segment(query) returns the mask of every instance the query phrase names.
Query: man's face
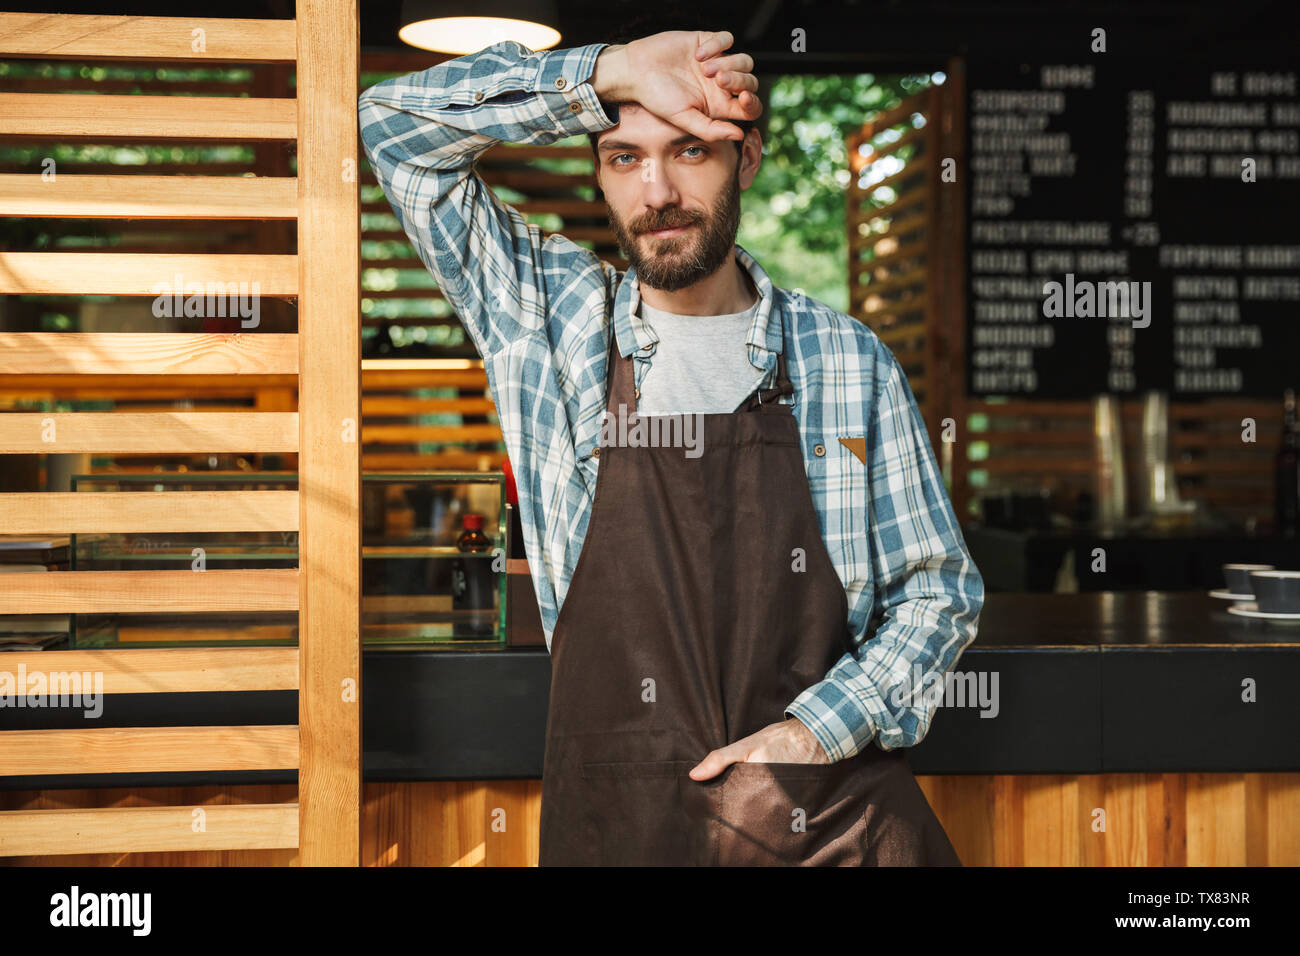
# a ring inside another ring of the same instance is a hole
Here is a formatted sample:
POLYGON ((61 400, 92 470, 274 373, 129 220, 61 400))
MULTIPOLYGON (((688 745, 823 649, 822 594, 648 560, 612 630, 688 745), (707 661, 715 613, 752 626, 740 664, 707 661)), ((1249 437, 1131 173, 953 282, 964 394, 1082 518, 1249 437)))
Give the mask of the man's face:
POLYGON ((634 104, 620 104, 618 125, 603 133, 598 142, 597 178, 606 199, 611 225, 641 284, 670 292, 692 285, 715 272, 732 254, 740 216, 739 192, 752 183, 760 150, 757 132, 751 132, 740 154, 732 141, 702 141, 634 104))

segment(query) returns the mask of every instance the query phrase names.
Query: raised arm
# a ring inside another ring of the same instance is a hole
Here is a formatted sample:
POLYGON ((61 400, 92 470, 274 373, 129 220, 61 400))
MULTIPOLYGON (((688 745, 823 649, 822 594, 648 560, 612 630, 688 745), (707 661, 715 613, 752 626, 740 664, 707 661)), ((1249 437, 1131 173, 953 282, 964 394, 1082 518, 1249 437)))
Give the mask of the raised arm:
POLYGON ((867 437, 870 490, 868 524, 875 584, 875 618, 881 619, 875 635, 857 634, 854 652, 845 654, 820 682, 799 695, 785 711, 808 726, 833 761, 853 756, 874 739, 885 750, 916 745, 927 733, 936 708, 928 689, 937 678, 940 685, 962 651, 974 640, 984 596, 984 582, 970 556, 940 476, 916 401, 894 355, 880 348, 881 382, 867 437))
POLYGON ((499 141, 544 145, 572 135, 603 130, 615 125, 602 108, 599 97, 611 98, 622 72, 607 67, 606 43, 538 53, 515 41, 504 41, 422 71, 379 82, 362 93, 357 103, 362 141, 370 165, 419 257, 434 276, 480 354, 486 358, 540 323, 548 304, 541 230, 499 199, 473 167, 478 155, 499 141), (590 81, 602 57, 603 92, 590 81))
MULTIPOLYGON (((473 168, 477 156, 500 140, 542 146, 576 134, 602 131, 615 125, 600 103, 631 100, 708 140, 740 135, 740 129, 720 118, 755 118, 762 109, 753 93, 758 83, 735 58, 722 55, 732 41, 730 33, 670 31, 622 45, 599 44, 537 53, 515 41, 504 41, 422 71, 380 82, 361 94, 358 105, 361 138, 368 160, 413 245, 460 318, 478 351, 485 358, 541 324, 547 308, 546 275, 567 271, 548 259, 540 231, 495 195, 473 168)), ((595 255, 560 237, 552 237, 559 255, 595 255)))

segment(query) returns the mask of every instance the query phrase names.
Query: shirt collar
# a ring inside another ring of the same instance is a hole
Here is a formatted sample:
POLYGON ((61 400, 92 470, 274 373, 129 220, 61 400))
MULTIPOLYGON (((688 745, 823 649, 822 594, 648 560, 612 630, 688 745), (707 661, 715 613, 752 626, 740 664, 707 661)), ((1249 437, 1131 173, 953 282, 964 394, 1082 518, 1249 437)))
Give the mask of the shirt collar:
MULTIPOLYGON (((769 277, 751 254, 738 244, 733 245, 735 260, 748 272, 760 297, 747 341, 750 348, 750 361, 760 368, 768 368, 774 363, 774 354, 782 352, 782 336, 781 323, 775 307, 774 287, 769 277)), ((620 284, 614 303, 614 318, 619 351, 625 358, 642 349, 648 355, 659 340, 639 312, 640 296, 639 284, 634 267, 629 266, 624 281, 620 284)))

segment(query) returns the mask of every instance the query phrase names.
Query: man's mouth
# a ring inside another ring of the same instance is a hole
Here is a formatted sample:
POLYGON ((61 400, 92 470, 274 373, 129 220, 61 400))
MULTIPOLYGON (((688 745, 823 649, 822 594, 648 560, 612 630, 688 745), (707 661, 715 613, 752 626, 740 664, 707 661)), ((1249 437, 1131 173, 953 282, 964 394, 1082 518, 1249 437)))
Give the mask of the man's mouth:
POLYGON ((643 234, 658 238, 666 238, 678 235, 693 227, 693 225, 671 227, 664 229, 647 231, 643 234))

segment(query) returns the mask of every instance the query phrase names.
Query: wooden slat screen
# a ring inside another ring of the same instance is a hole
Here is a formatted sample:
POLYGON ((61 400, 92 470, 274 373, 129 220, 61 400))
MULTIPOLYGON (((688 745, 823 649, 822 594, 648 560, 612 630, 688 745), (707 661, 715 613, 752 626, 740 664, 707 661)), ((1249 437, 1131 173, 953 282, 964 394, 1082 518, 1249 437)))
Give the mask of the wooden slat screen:
POLYGON ((0 855, 59 854, 85 850, 68 828, 84 828, 99 850, 296 847, 304 865, 356 865, 359 857, 360 745, 360 232, 357 176, 356 100, 360 45, 356 6, 299 0, 295 21, 0 14, 0 56, 57 60, 164 60, 272 64, 247 84, 192 83, 189 89, 132 90, 47 80, 0 92, 0 135, 17 142, 252 141, 261 144, 254 178, 234 163, 126 170, 114 164, 60 166, 52 180, 38 166, 0 170, 0 217, 101 221, 129 240, 106 251, 0 252, 0 295, 153 296, 177 274, 218 292, 243 286, 279 305, 259 328, 200 332, 0 331, 0 384, 6 395, 133 396, 110 412, 0 412, 0 453, 278 453, 297 457, 298 490, 98 493, 16 493, 0 496, 0 520, 9 532, 279 531, 299 534, 299 567, 287 569, 175 571, 79 571, 0 575, 0 614, 297 610, 298 648, 103 650, 9 654, 6 660, 35 669, 78 667, 106 678, 111 692, 299 690, 298 726, 116 728, 4 732, 0 737, 0 775, 294 768, 299 774, 298 803, 207 809, 209 827, 191 838, 189 807, 0 813, 0 855), (176 410, 169 399, 203 396, 208 408, 176 410), (276 94, 293 73, 296 95, 276 94), (297 169, 288 168, 285 151, 296 146, 297 169), (233 231, 208 220, 232 220, 233 231))
POLYGON ((938 238, 938 120, 940 113, 940 90, 932 88, 911 95, 870 119, 847 141, 850 170, 847 217, 849 236, 849 314, 865 322, 896 355, 920 406, 932 437, 937 433, 939 404, 934 380, 937 350, 939 345, 934 246, 938 238))
MULTIPOLYGON (((243 129, 251 162, 158 162, 130 167, 71 160, 58 164, 63 174, 39 193, 30 189, 31 174, 0 160, 0 216, 46 216, 46 236, 82 247, 91 236, 112 242, 113 251, 84 261, 101 266, 105 291, 124 296, 155 278, 157 262, 172 261, 181 273, 230 266, 231 277, 258 278, 263 292, 284 296, 264 302, 262 329, 288 331, 297 319, 276 309, 296 298, 296 256, 258 252, 268 248, 294 249, 298 197, 291 159, 275 141, 258 141, 243 129), (155 249, 194 249, 165 260, 155 249)), ((362 468, 375 471, 497 469, 506 458, 482 367, 422 262, 418 259, 363 158, 361 173, 363 324, 376 332, 392 310, 391 323, 426 336, 432 354, 465 358, 369 359, 363 364, 362 468)), ((259 372, 227 376, 219 366, 226 358, 215 343, 205 357, 210 373, 191 379, 124 364, 118 347, 88 352, 101 366, 93 379, 81 374, 18 375, 36 340, 30 338, 24 356, 8 348, 13 373, 0 378, 0 402, 51 411, 57 403, 113 401, 112 414, 199 409, 205 416, 230 411, 291 412, 297 409, 296 365, 284 375, 270 367, 278 355, 258 356, 259 372)), ((536 147, 501 144, 486 151, 477 166, 484 179, 544 230, 587 242, 605 261, 625 269, 595 182, 590 149, 581 139, 577 145, 536 147)), ((132 79, 20 77, 6 84, 14 95, 64 94, 103 104, 104 94, 147 93, 123 99, 167 101, 228 99, 294 102, 289 66, 245 60, 250 75, 212 83, 173 77, 132 79)), ((60 283, 72 253, 11 253, 7 291, 52 310, 73 295, 60 283)), ((109 447, 106 440, 93 449, 92 471, 129 472, 204 468, 207 452, 157 441, 152 448, 109 447)), ((413 52, 366 54, 360 61, 368 82, 429 67, 439 56, 413 52)), ((283 449, 266 465, 273 449, 249 447, 242 456, 253 469, 297 467, 296 449, 283 449)), ((47 18, 35 18, 14 31, 26 49, 53 28, 47 18)), ((97 143, 140 141, 118 129, 93 135, 97 143)), ((157 370, 167 366, 167 354, 149 355, 157 370)), ((133 332, 133 344, 145 344, 145 336, 133 332)), ((130 24, 116 24, 120 40, 130 24)), ((282 358, 297 360, 292 346, 282 358)), ((269 334, 254 344, 270 345, 269 334)))

